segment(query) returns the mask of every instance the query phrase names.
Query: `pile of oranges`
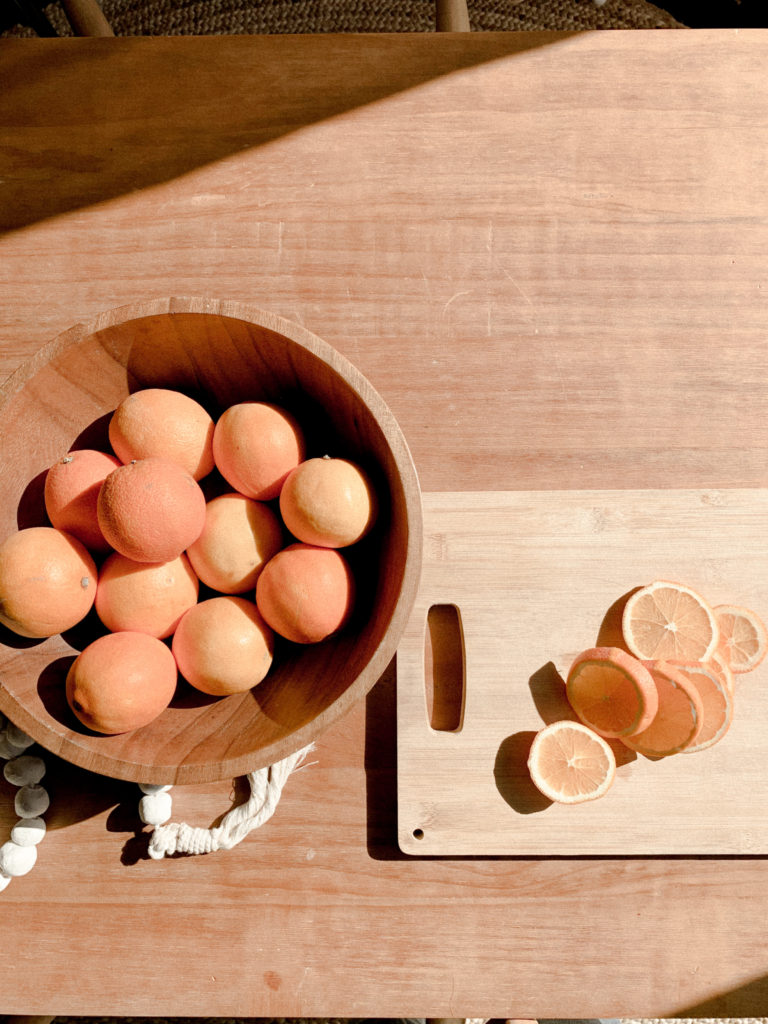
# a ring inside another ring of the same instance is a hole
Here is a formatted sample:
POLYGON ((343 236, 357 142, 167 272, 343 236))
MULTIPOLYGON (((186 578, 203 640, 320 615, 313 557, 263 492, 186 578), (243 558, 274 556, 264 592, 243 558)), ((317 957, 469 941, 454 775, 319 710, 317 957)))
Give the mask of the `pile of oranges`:
POLYGON ((104 735, 128 732, 148 724, 168 706, 175 693, 179 674, 196 689, 215 697, 245 691, 263 681, 273 665, 276 634, 296 644, 317 643, 342 629, 349 621, 356 595, 354 574, 344 551, 367 535, 377 519, 378 501, 371 479, 362 467, 342 457, 308 457, 303 427, 288 410, 264 401, 247 401, 228 407, 216 420, 193 398, 170 389, 156 388, 131 393, 115 410, 109 422, 110 451, 72 450, 48 469, 43 493, 49 525, 20 529, 0 546, 0 622, 21 636, 41 638, 63 633, 80 623, 93 608, 107 631, 87 645, 75 659, 66 678, 67 699, 76 717, 87 727, 104 735), (223 491, 207 499, 201 483, 215 473, 223 491))
POLYGON ((731 728, 735 703, 735 677, 755 669, 768 654, 768 632, 757 612, 739 605, 712 605, 690 586, 661 579, 634 591, 624 605, 621 623, 621 647, 595 647, 581 652, 572 662, 565 685, 567 699, 579 721, 555 721, 538 732, 533 741, 528 761, 531 778, 539 790, 556 803, 578 803, 602 797, 613 784, 616 772, 615 742, 652 760, 703 751, 720 742, 731 728))

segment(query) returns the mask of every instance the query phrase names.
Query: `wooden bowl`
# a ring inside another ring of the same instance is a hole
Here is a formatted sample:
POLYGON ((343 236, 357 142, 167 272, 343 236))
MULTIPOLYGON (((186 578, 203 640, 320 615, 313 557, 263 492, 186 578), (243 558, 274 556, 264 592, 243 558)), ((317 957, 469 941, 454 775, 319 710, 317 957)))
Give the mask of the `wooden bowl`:
POLYGON ((108 449, 107 428, 111 412, 130 391, 159 385, 185 391, 202 402, 214 417, 232 403, 252 399, 272 401, 296 413, 305 428, 311 454, 339 454, 356 460, 374 475, 383 507, 373 533, 348 551, 359 589, 354 621, 336 636, 314 646, 278 642, 272 670, 263 683, 246 693, 210 700, 182 682, 173 704, 149 726, 120 736, 96 736, 79 725, 66 704, 63 681, 73 658, 101 628, 94 614, 65 635, 34 642, 0 629, 0 710, 50 752, 89 770, 129 781, 181 784, 230 778, 273 763, 306 746, 368 692, 392 659, 415 597, 421 566, 422 528, 420 490, 406 442, 391 412, 366 379, 340 354, 305 329, 262 310, 231 302, 173 298, 117 309, 63 333, 18 370, 0 391, 0 481, 0 542, 20 528, 47 523, 42 500, 45 471, 72 447, 108 449))

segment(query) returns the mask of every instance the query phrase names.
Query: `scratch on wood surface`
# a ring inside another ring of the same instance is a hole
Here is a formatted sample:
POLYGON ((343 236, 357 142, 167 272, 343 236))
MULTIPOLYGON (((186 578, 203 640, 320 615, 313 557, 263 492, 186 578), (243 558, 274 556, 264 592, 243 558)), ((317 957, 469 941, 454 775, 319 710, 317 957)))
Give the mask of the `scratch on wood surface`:
POLYGON ((552 358, 552 362, 554 366, 556 375, 563 398, 567 398, 567 391, 561 365, 558 356, 557 347, 556 343, 552 343, 551 338, 548 347, 552 358))
POLYGON ((443 308, 442 313, 443 317, 445 315, 448 308, 456 299, 463 295, 467 295, 471 294, 471 290, 464 290, 456 293, 446 302, 443 308))
POLYGON ((534 309, 534 304, 530 297, 514 277, 510 274, 508 270, 500 264, 498 264, 503 273, 527 303, 534 309))
MULTIPOLYGON (((487 232, 486 248, 490 255, 490 260, 491 268, 497 268, 509 280, 519 294, 530 308, 535 312, 535 304, 529 295, 516 279, 500 261, 494 252, 494 232, 493 223, 489 221, 487 232)), ((533 324, 533 317, 527 316, 525 318, 529 324, 533 324)))

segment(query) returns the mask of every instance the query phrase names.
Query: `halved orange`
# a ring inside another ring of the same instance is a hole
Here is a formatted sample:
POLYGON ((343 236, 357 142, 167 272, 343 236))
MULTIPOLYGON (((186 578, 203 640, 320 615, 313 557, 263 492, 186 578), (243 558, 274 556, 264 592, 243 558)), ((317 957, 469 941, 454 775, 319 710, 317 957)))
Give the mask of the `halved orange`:
POLYGON ((693 744, 697 740, 703 726, 704 708, 702 699, 696 686, 677 668, 664 661, 649 661, 645 664, 654 680, 658 695, 658 710, 651 724, 643 731, 635 735, 622 738, 622 742, 631 749, 650 757, 663 757, 682 751, 693 744))
POLYGON ((531 779, 540 792, 554 802, 572 804, 594 800, 604 795, 613 783, 616 771, 615 754, 606 741, 582 723, 565 720, 551 723, 537 733, 531 746, 528 763, 531 779))
POLYGON ((718 605, 714 609, 720 632, 720 640, 719 649, 734 673, 744 673, 752 670, 763 660, 768 650, 768 633, 762 619, 751 609, 735 605, 718 605))
POLYGON ((702 700, 703 710, 703 725, 695 741, 684 749, 682 753, 690 753, 709 748, 719 741, 727 733, 732 721, 734 704, 732 694, 719 671, 715 668, 714 663, 685 662, 673 664, 675 668, 686 676, 697 689, 702 700))
POLYGON ((652 675, 640 661, 621 649, 610 647, 598 647, 585 650, 574 661, 569 671, 566 683, 566 697, 581 721, 603 737, 611 738, 631 736, 645 729, 654 718, 658 705, 658 696, 652 675))
POLYGON ((714 611, 704 599, 690 587, 670 581, 655 581, 632 594, 625 605, 622 617, 622 634, 628 650, 641 660, 663 660, 668 659, 706 661, 718 647, 720 632, 714 611))

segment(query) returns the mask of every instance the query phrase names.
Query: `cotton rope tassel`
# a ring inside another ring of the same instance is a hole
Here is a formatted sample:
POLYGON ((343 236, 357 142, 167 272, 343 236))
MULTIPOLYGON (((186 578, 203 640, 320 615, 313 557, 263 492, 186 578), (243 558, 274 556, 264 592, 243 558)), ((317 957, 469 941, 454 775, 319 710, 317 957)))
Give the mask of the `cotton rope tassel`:
POLYGON ((274 813, 289 775, 299 766, 315 747, 311 744, 275 764, 250 773, 246 776, 251 792, 248 800, 229 811, 218 826, 211 828, 194 827, 187 824, 169 822, 171 811, 170 786, 140 786, 145 795, 140 800, 139 812, 143 822, 155 826, 150 838, 148 853, 151 858, 158 859, 178 853, 194 855, 214 852, 221 849, 231 849, 242 841, 251 831, 267 822, 274 813))

